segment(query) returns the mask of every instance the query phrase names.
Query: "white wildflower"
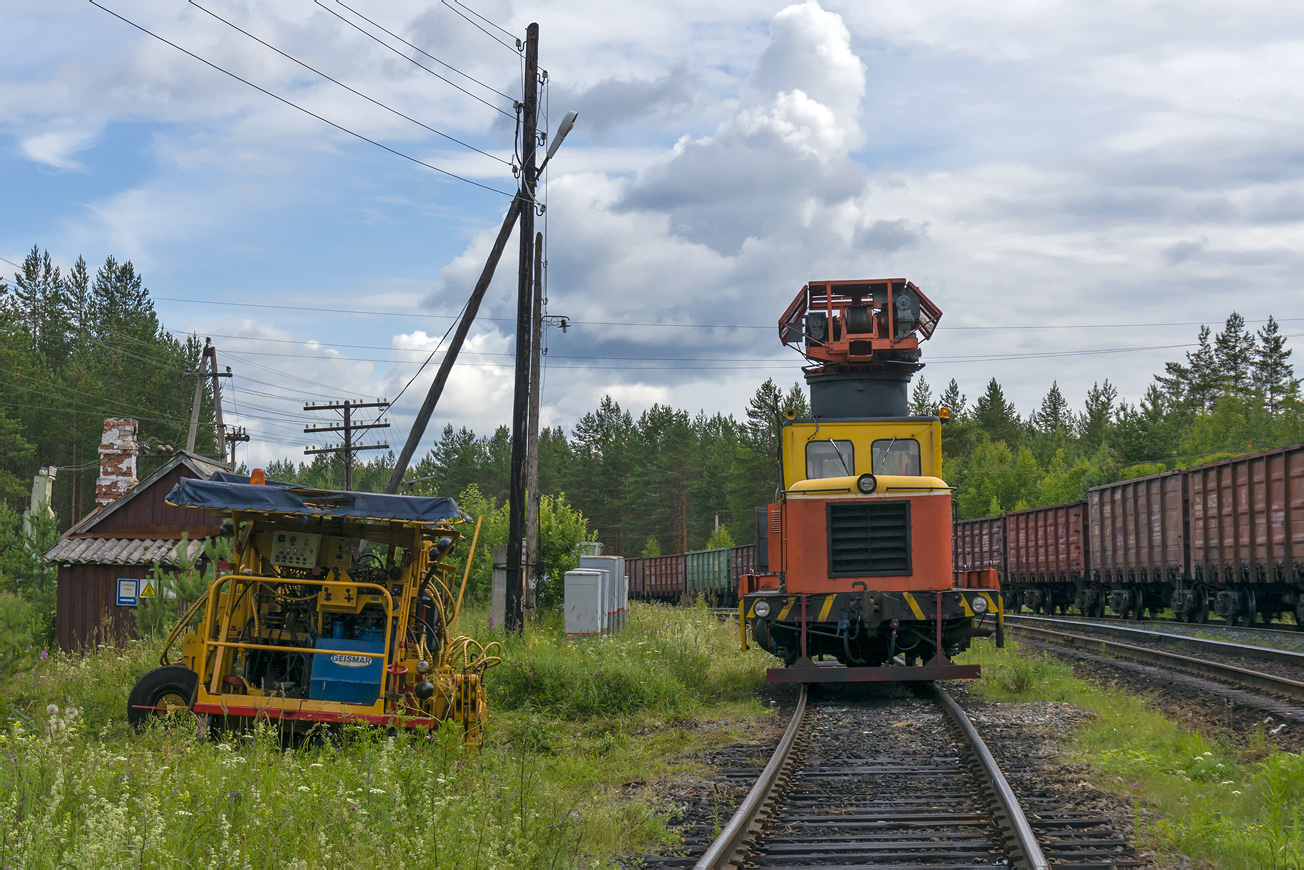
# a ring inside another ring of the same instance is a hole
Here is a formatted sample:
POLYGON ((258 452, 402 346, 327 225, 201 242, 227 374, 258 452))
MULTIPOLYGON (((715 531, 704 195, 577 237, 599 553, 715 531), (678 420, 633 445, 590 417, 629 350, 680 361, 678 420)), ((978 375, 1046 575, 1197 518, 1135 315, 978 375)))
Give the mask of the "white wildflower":
POLYGON ((47 706, 46 711, 47 715, 54 716, 58 714, 59 710, 56 704, 51 704, 47 706))
POLYGON ((302 786, 302 785, 297 788, 298 791, 303 792, 309 792, 311 789, 307 786, 302 786))
POLYGON ((194 813, 184 810, 179 810, 174 813, 178 816, 192 816, 194 813))
POLYGON ((373 788, 369 790, 371 794, 386 794, 386 791, 382 789, 373 788))

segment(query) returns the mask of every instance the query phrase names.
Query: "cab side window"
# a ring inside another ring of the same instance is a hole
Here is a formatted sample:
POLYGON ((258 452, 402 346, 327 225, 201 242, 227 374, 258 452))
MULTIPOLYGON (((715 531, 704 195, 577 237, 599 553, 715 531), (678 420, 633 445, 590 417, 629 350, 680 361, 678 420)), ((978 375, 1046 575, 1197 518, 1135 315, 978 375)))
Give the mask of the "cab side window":
POLYGON ((921 475, 921 458, 919 442, 914 439, 881 439, 873 442, 871 448, 873 473, 879 475, 900 475, 917 476, 921 475))
POLYGON ((817 479, 850 476, 855 473, 853 442, 847 440, 807 441, 806 450, 806 479, 817 479))

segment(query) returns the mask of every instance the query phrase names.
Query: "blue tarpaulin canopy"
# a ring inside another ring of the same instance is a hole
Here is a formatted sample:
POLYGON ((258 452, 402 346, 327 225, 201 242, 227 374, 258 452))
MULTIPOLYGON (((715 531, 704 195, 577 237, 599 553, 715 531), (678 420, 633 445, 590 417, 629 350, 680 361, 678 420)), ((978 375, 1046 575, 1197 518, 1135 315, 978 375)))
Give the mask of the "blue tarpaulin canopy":
POLYGON ((468 519, 451 498, 324 490, 269 480, 266 484, 249 484, 246 478, 218 471, 210 480, 182 478, 166 498, 167 503, 180 507, 203 508, 222 511, 251 511, 321 517, 401 521, 417 523, 457 522, 468 519))

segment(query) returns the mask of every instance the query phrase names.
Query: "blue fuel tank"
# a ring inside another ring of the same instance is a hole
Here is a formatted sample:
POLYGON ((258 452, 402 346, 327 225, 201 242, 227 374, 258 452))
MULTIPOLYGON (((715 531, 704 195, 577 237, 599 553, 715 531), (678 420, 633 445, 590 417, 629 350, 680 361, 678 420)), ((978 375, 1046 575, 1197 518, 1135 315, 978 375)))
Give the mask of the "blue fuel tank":
POLYGON ((314 648, 336 650, 343 652, 313 655, 308 699, 354 704, 373 705, 379 697, 385 659, 349 654, 353 652, 364 653, 384 653, 384 639, 378 629, 366 629, 358 639, 345 639, 341 637, 317 638, 314 648))

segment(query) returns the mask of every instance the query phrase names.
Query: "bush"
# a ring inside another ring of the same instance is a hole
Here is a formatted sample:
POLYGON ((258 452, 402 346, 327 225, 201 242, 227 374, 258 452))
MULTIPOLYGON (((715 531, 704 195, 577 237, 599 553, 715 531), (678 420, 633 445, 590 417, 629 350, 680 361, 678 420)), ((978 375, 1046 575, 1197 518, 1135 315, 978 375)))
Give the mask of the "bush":
MULTIPOLYGON (((564 574, 578 566, 582 542, 592 539, 587 519, 570 505, 563 494, 556 497, 541 496, 539 514, 541 547, 539 555, 543 577, 538 593, 539 607, 551 609, 560 608, 564 591, 564 574)), ((508 531, 508 506, 483 495, 476 484, 471 484, 457 498, 458 506, 470 516, 484 518, 467 586, 467 600, 482 602, 489 601, 492 572, 492 547, 506 544, 508 531)), ((462 527, 462 537, 454 551, 452 562, 463 565, 470 552, 470 545, 474 530, 474 525, 462 527)))
MULTIPOLYGON (((202 572, 197 568, 201 560, 188 558, 188 536, 184 534, 174 554, 172 566, 165 567, 156 562, 149 574, 157 592, 154 597, 141 599, 135 613, 136 631, 142 636, 150 636, 171 629, 190 606, 206 593, 210 583, 217 578, 217 561, 233 562, 234 538, 209 538, 204 541, 202 558, 207 561, 202 572)), ((202 610, 191 617, 191 624, 197 623, 202 616, 202 610)))
POLYGON ((43 561, 42 556, 58 541, 59 531, 54 517, 38 514, 30 518, 30 528, 24 528, 24 516, 6 505, 0 502, 0 590, 20 596, 31 606, 38 640, 43 644, 51 644, 54 640, 57 570, 57 565, 43 561))
POLYGON ((31 606, 19 596, 8 592, 0 592, 0 678, 4 678, 29 667, 44 650, 40 650, 39 621, 31 606))

